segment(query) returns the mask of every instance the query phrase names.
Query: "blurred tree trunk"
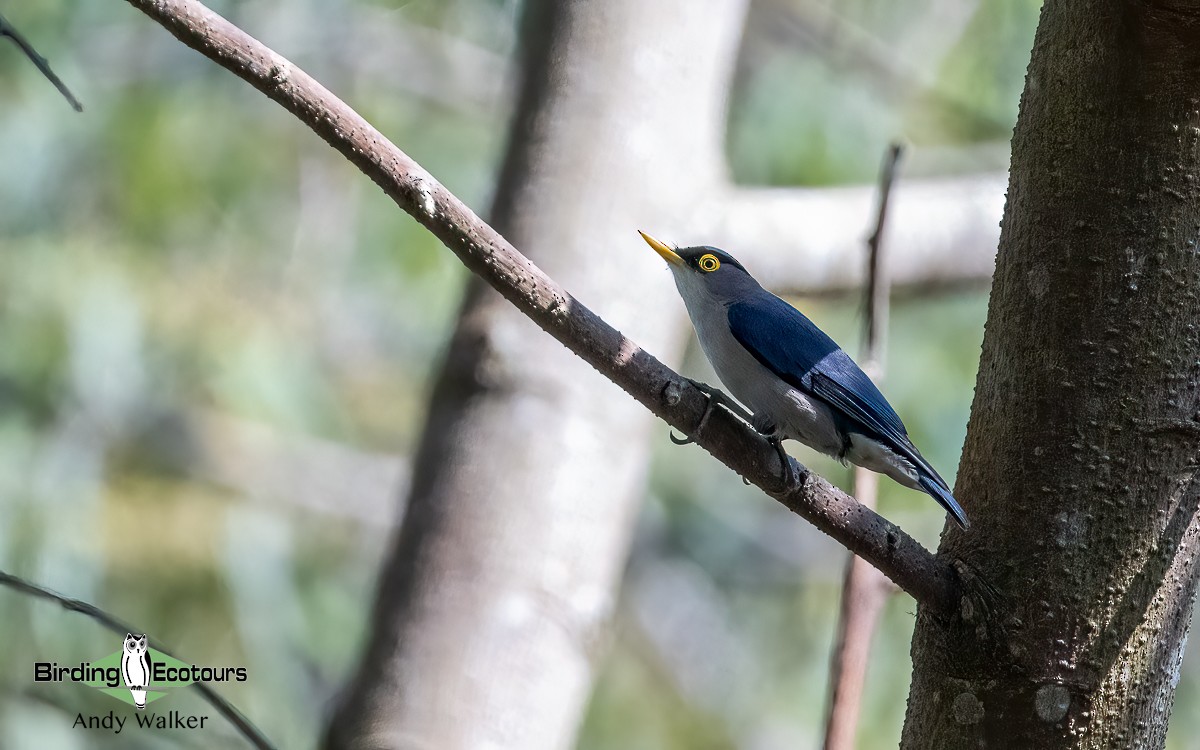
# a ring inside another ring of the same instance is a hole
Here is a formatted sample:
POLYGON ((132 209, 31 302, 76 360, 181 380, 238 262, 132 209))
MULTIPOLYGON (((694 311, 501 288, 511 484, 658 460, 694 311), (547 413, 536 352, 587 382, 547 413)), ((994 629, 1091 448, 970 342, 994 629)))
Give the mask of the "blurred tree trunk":
MULTIPOLYGON (((366 651, 328 731, 329 748, 508 748, 534 750, 570 747, 588 694, 644 484, 652 422, 651 414, 549 337, 493 291, 473 280, 434 392, 417 458, 407 514, 382 571, 366 651)), ((498 230, 592 308, 656 353, 682 348, 682 306, 673 298, 666 270, 635 234, 641 226, 672 236, 697 212, 701 194, 724 181, 722 148, 725 99, 745 11, 746 0, 607 0, 603 3, 530 0, 525 29, 526 79, 491 218, 498 230)))
POLYGON ((975 400, 957 487, 974 523, 970 533, 947 532, 939 554, 963 560, 968 571, 995 585, 998 594, 971 599, 957 624, 921 616, 913 642, 914 674, 902 744, 906 748, 1162 748, 1183 655, 1196 581, 1200 393, 1200 1, 1054 0, 1044 6, 1014 139, 1010 187, 975 400))

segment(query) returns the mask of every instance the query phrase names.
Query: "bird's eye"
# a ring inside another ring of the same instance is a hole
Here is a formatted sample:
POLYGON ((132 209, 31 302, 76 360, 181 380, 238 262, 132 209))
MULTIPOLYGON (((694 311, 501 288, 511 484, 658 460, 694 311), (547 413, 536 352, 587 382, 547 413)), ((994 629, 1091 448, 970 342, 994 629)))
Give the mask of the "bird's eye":
POLYGON ((707 273, 715 271, 720 267, 720 262, 714 254, 705 254, 698 259, 698 267, 703 271, 707 273))

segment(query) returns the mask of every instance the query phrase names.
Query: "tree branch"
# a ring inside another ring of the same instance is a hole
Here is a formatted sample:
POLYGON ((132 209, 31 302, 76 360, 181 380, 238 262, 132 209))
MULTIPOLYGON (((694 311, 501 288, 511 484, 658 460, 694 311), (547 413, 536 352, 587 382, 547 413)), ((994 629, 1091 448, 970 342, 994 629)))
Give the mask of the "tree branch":
MULTIPOLYGON (((363 118, 300 69, 195 0, 127 0, 183 42, 234 73, 300 119, 374 181, 402 208, 446 245, 468 267, 547 332, 670 425, 688 433, 699 423, 707 399, 702 392, 599 318, 544 273, 363 118)), ((938 613, 952 610, 958 584, 953 571, 906 533, 802 467, 792 469, 801 479, 786 489, 779 486, 781 473, 775 450, 749 426, 723 409, 715 410, 697 444, 789 508, 874 565, 926 607, 938 613)))
MULTIPOLYGON (((58 604, 64 609, 85 615, 115 633, 120 634, 146 632, 122 621, 105 611, 87 602, 63 596, 49 589, 0 570, 0 586, 4 586, 31 597, 50 601, 58 604)), ((274 750, 274 746, 249 719, 205 683, 198 681, 192 683, 203 699, 230 722, 246 739, 249 743, 260 750, 274 750)), ((150 639, 150 645, 157 650, 170 656, 176 656, 155 639, 150 639)))
POLYGON ((13 41, 39 70, 58 90, 76 112, 83 112, 83 106, 68 88, 52 70, 47 60, 39 54, 25 38, 0 14, 0 37, 7 37, 13 41))
MULTIPOLYGON (((871 185, 828 188, 733 188, 708 212, 715 217, 713 226, 699 240, 732 251, 760 278, 770 279, 773 292, 784 294, 861 290, 866 282, 864 266, 847 259, 861 257, 862 238, 845 228, 870 226, 876 211, 876 187, 871 185)), ((1000 173, 968 176, 904 181, 891 194, 887 229, 894 287, 986 285, 993 271, 1008 178, 1000 173)))

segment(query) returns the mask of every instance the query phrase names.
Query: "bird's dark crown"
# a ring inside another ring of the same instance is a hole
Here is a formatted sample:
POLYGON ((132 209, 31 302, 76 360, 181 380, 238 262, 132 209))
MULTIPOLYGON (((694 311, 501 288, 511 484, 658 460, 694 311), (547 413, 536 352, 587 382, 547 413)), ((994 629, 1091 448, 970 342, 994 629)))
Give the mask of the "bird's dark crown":
POLYGON ((698 246, 694 247, 680 248, 674 250, 691 270, 710 272, 701 265, 701 260, 708 255, 714 256, 721 266, 717 270, 723 269, 727 266, 739 269, 744 273, 748 273, 741 263, 728 253, 712 246, 698 246))

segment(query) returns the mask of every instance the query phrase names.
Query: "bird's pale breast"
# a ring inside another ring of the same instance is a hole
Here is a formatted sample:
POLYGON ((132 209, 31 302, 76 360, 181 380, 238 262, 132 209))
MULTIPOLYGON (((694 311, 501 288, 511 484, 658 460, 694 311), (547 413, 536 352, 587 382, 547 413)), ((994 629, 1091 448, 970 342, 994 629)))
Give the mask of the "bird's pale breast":
POLYGON ((758 362, 733 336, 729 329, 726 306, 718 304, 705 304, 706 300, 690 301, 685 298, 700 344, 716 373, 727 390, 757 416, 765 416, 780 429, 785 437, 797 440, 823 453, 837 456, 844 444, 827 405, 809 397, 785 382, 758 362))

